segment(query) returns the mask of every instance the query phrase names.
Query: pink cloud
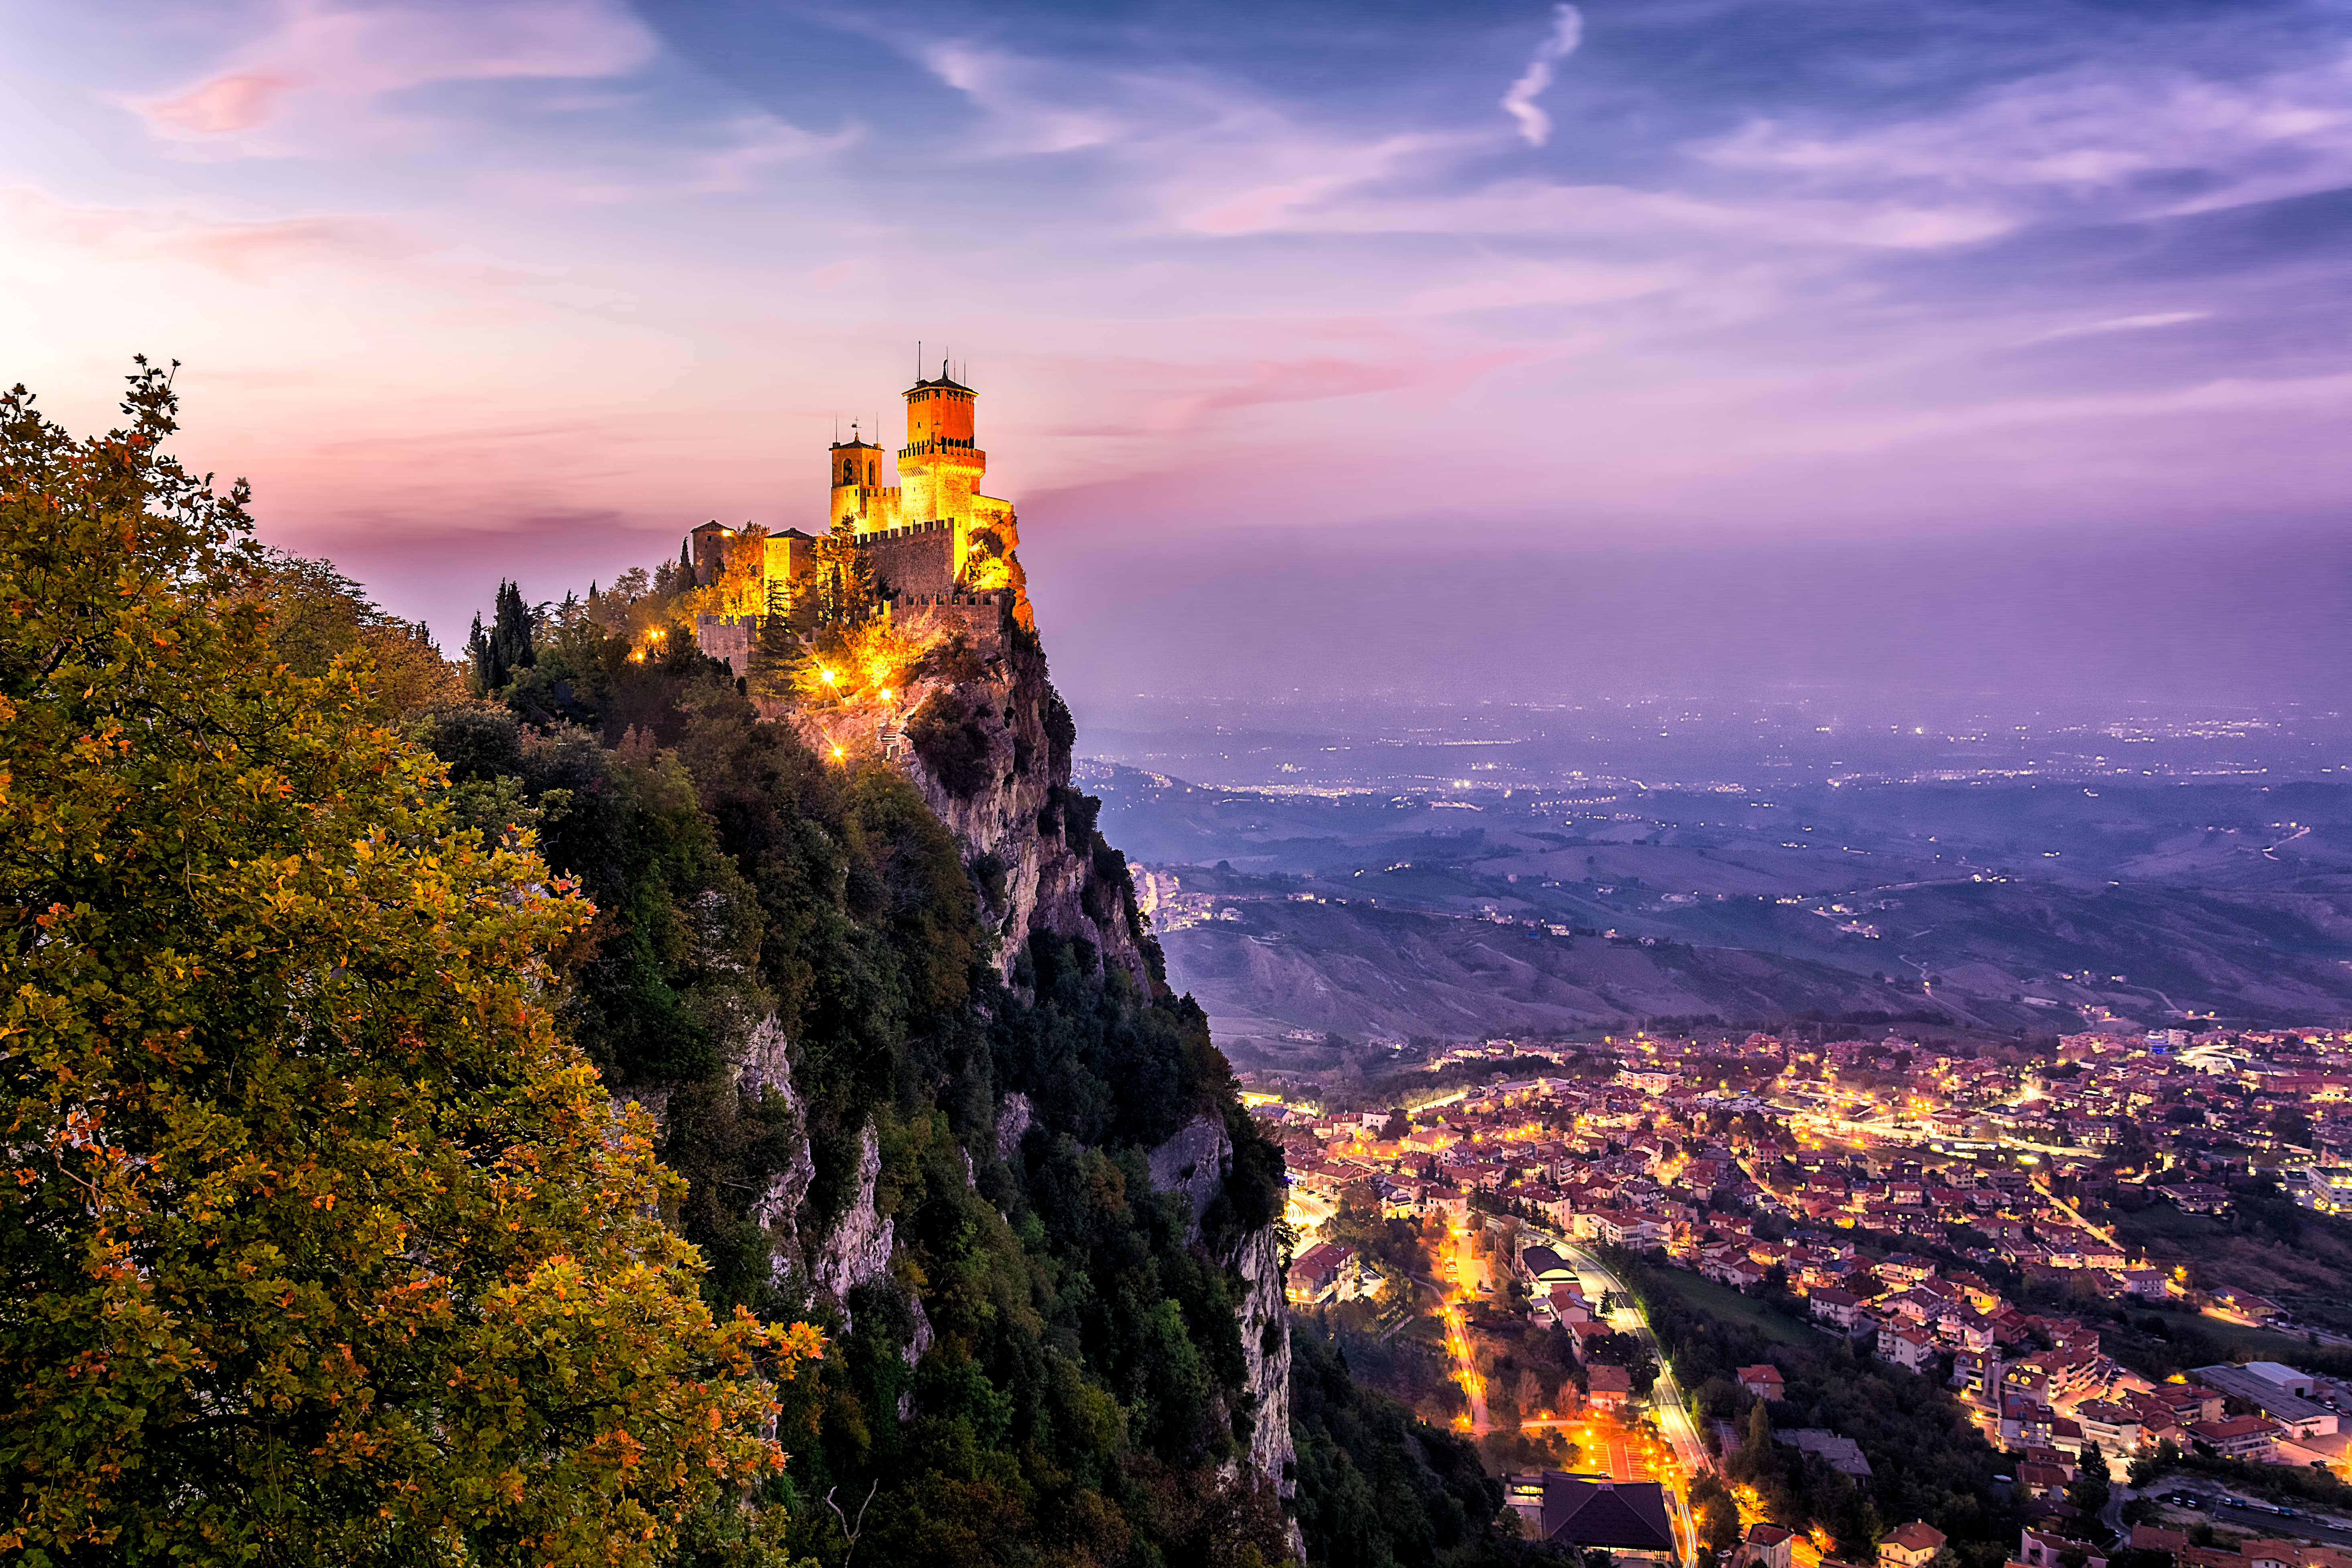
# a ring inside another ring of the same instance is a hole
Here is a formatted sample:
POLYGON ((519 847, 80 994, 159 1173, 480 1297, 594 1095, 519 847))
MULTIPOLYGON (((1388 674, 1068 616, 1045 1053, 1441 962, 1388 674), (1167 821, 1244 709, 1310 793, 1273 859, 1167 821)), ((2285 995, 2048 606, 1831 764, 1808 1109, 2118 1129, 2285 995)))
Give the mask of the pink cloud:
POLYGON ((231 72, 213 79, 176 97, 152 101, 142 107, 151 125, 169 133, 205 137, 254 129, 272 117, 278 98, 298 83, 289 76, 262 72, 231 72))
POLYGON ((1160 405, 1162 422, 1177 427, 1190 426, 1212 413, 1259 405, 1318 402, 1382 393, 1413 392, 1442 397, 1457 392, 1488 372, 1507 365, 1549 357, 1550 348, 1498 348, 1481 352, 1433 352, 1421 356, 1367 361, 1324 355, 1278 360, 1262 359, 1222 370, 1223 384, 1171 399, 1160 405))
POLYGON ((282 0, 279 26, 217 72, 174 94, 127 102, 155 135, 175 141, 203 141, 250 133, 285 118, 298 100, 330 109, 348 109, 374 96, 443 81, 613 76, 640 67, 656 52, 653 36, 615 0, 484 0, 463 5, 409 4, 358 8, 322 0, 282 0))
POLYGON ((417 248, 415 239, 394 226, 378 220, 339 216, 320 216, 269 221, 219 221, 179 211, 73 206, 26 187, 0 188, 0 224, 24 237, 121 259, 187 261, 241 279, 268 269, 324 262, 341 266, 412 259, 417 248))

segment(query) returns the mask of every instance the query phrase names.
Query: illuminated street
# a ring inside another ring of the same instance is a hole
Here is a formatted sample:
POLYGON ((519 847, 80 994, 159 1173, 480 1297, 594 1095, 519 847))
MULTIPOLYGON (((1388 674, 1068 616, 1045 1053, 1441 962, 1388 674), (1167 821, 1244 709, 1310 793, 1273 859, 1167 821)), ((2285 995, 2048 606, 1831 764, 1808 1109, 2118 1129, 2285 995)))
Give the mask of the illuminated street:
MULTIPOLYGON (((1532 1227, 1521 1240, 1550 1244, 1576 1267, 1592 1300, 1608 1291, 1619 1303, 1607 1318, 1612 1328, 1640 1339, 1657 1359, 1659 1372, 1652 1391, 1653 1421, 1630 1424, 1614 1411, 1591 1410, 1574 1415, 1530 1414, 1518 1423, 1523 1431, 1558 1431, 1578 1446, 1577 1469, 1622 1482, 1660 1481, 1683 1561, 1691 1561, 1698 1542, 1685 1496, 1688 1478, 1711 1462, 1685 1399, 1648 1325, 1620 1280, 1586 1250, 1532 1227)), ((1440 1310, 1455 1380, 1468 1402, 1469 1415, 1457 1418, 1457 1428, 1481 1437, 1495 1430, 1488 1410, 1486 1382, 1477 1370, 1465 1310, 1490 1283, 1489 1264, 1480 1258, 1470 1226, 1453 1226, 1440 1243, 1437 1273, 1445 1289, 1440 1310)))
POLYGON ((1455 1226, 1443 1245, 1449 1256, 1441 1261, 1441 1272, 1451 1272, 1456 1292, 1445 1298, 1441 1308, 1448 1350, 1456 1363, 1454 1375, 1468 1402, 1469 1414, 1460 1424, 1474 1435, 1483 1436, 1492 1430, 1486 1406, 1485 1380, 1476 1371, 1463 1303, 1472 1300, 1474 1289, 1483 1278, 1483 1267, 1476 1258, 1470 1238, 1465 1230, 1455 1226))

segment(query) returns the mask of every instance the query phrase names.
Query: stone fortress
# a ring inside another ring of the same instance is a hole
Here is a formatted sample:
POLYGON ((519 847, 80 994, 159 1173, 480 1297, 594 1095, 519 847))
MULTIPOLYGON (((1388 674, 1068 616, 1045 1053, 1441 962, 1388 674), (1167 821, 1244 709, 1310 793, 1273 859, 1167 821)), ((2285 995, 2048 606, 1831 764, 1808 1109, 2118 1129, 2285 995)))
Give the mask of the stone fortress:
MULTIPOLYGON (((906 391, 907 439, 895 457, 896 484, 885 485, 884 449, 857 433, 829 448, 828 533, 854 541, 873 574, 879 604, 894 613, 923 606, 966 629, 983 654, 1000 645, 1008 625, 1034 628, 1017 551, 1017 517, 1012 502, 980 493, 987 460, 974 436, 975 391, 951 379, 943 362, 938 379, 919 380, 906 391)), ((816 565, 818 537, 793 528, 754 536, 713 521, 694 529, 688 540, 697 583, 713 585, 748 546, 763 550, 759 576, 789 606, 816 565)), ((761 616, 698 616, 698 647, 746 674, 761 616)))

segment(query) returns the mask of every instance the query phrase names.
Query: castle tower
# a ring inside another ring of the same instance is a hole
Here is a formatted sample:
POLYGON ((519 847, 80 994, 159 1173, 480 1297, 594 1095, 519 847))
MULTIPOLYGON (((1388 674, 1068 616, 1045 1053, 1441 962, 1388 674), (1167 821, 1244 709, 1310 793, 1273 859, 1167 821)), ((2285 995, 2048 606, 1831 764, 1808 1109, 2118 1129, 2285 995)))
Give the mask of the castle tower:
POLYGON ((833 442, 829 455, 832 480, 829 511, 830 528, 863 532, 898 526, 899 488, 881 485, 882 447, 862 438, 854 426, 850 442, 833 442))
POLYGON ((1011 501, 980 493, 987 459, 974 439, 974 391, 951 378, 944 362, 938 379, 919 380, 907 391, 907 444, 896 453, 897 485, 883 485, 882 451, 854 427, 850 441, 835 441, 829 450, 829 529, 856 535, 891 596, 931 597, 1010 589, 1016 620, 1032 627, 1024 574, 1017 559, 1017 517, 1011 501))
POLYGON ((735 536, 737 531, 720 523, 714 519, 692 530, 689 535, 692 562, 697 585, 707 586, 718 581, 725 567, 730 542, 735 536))
POLYGON ((905 394, 908 408, 907 445, 897 455, 902 489, 901 518, 909 523, 938 520, 964 524, 971 521, 972 501, 986 467, 985 454, 977 448, 974 435, 974 391, 950 379, 944 361, 939 379, 919 382, 905 394))

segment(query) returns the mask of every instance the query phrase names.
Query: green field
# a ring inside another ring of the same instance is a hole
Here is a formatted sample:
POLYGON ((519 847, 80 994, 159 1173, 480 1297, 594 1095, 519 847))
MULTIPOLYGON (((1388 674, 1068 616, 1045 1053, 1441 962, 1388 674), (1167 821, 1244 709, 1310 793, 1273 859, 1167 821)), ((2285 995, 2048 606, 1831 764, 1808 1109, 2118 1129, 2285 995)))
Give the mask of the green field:
POLYGON ((2202 1314, 2193 1320, 2197 1328, 2226 1346, 2232 1359, 2266 1360, 2293 1363, 2299 1355, 2308 1354, 2310 1345, 2304 1336, 2239 1325, 2202 1314))
MULTIPOLYGON (((2208 1290, 2227 1287, 2250 1289, 2284 1300, 2300 1315, 2331 1326, 2352 1327, 2352 1222, 2305 1211, 2285 1210, 2286 1234, 2245 1234, 2213 1217, 2182 1214, 2168 1205, 2153 1204, 2135 1213, 2110 1213, 2116 1224, 2117 1238, 2161 1268, 2185 1264, 2195 1285, 2208 1290)), ((2200 1318, 2199 1328, 2263 1356, 2303 1346, 2292 1338, 2200 1318)))
POLYGON ((1656 1268, 1651 1277, 1661 1285, 1672 1288, 1694 1307, 1721 1319, 1746 1323, 1777 1342, 1793 1344, 1815 1344, 1819 1338, 1815 1331, 1772 1311, 1736 1290, 1679 1268, 1656 1268))

